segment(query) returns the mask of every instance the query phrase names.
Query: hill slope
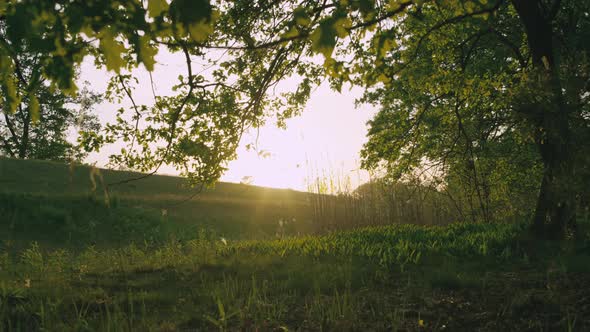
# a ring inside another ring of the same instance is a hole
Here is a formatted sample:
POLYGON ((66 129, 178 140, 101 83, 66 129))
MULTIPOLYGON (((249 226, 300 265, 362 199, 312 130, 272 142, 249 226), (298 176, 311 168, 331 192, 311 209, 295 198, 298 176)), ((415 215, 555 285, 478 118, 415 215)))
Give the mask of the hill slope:
MULTIPOLYGON (((73 166, 51 161, 31 160, 23 160, 0 157, 0 182, 2 191, 54 194, 76 194, 85 193, 92 190, 91 167, 84 165, 77 165, 73 166)), ((194 192, 191 188, 186 188, 186 182, 182 177, 162 175, 154 175, 144 179, 114 186, 110 189, 115 193, 127 196, 141 196, 146 197, 154 195, 166 195, 177 196, 182 199, 194 192)), ((290 200, 300 200, 305 198, 306 193, 296 191, 288 189, 278 189, 231 183, 218 182, 215 187, 204 191, 203 197, 223 196, 235 198, 240 197, 250 200, 254 199, 258 200, 272 196, 277 199, 290 200)), ((105 184, 135 178, 143 174, 135 172, 99 169, 99 173, 103 176, 105 184)), ((99 191, 101 184, 97 176, 96 180, 99 191)))
POLYGON ((292 221, 289 232, 308 232, 311 226, 311 209, 308 199, 310 194, 291 190, 267 188, 233 183, 219 183, 213 188, 207 189, 193 198, 196 189, 189 188, 181 177, 156 175, 121 185, 112 186, 109 191, 109 202, 105 205, 104 184, 139 177, 139 173, 101 169, 93 175, 92 168, 87 166, 71 166, 54 162, 0 158, 0 221, 6 224, 1 230, 17 237, 26 234, 27 240, 44 240, 31 232, 31 227, 51 232, 64 232, 58 237, 64 240, 81 235, 95 234, 90 241, 100 240, 94 226, 103 224, 104 239, 109 238, 110 228, 131 228, 117 231, 122 238, 133 232, 139 240, 142 232, 152 233, 141 225, 139 220, 144 220, 147 228, 164 227, 167 235, 174 234, 179 237, 190 236, 204 230, 229 238, 266 238, 276 235, 279 219, 292 221), (120 226, 126 222, 134 225, 120 226), (96 186, 93 190, 93 176, 96 186))

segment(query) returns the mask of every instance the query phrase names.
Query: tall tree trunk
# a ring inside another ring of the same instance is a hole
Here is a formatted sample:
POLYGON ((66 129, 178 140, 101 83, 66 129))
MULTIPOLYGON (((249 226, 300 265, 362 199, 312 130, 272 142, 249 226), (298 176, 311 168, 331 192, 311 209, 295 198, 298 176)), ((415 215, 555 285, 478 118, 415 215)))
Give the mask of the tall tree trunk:
POLYGON ((567 114, 549 114, 545 118, 547 123, 542 127, 544 132, 541 136, 538 143, 544 165, 543 176, 535 214, 533 228, 536 233, 558 237, 562 236, 568 225, 575 227, 575 218, 576 206, 573 171, 573 161, 570 143, 571 130, 567 118, 567 114))
POLYGON ((511 0, 523 24, 527 37, 533 65, 542 83, 538 94, 549 96, 545 102, 534 104, 529 109, 527 115, 532 119, 532 123, 535 127, 536 139, 544 166, 543 175, 533 222, 533 229, 538 235, 563 236, 568 225, 575 225, 575 213, 576 209, 575 190, 572 184, 573 176, 573 156, 571 144, 572 131, 568 106, 564 99, 561 85, 553 40, 552 20, 555 13, 544 13, 539 0, 511 0))
POLYGON ((10 139, 13 143, 10 145, 6 145, 7 150, 10 149, 9 153, 11 156, 15 156, 17 154, 15 150, 12 149, 17 149, 20 145, 20 144, 16 130, 9 116, 5 110, 3 113, 6 125, 10 133, 10 139))
POLYGON ((20 111, 23 118, 23 130, 18 154, 20 159, 25 159, 27 156, 29 148, 29 140, 30 128, 31 116, 29 110, 24 110, 19 106, 20 111))

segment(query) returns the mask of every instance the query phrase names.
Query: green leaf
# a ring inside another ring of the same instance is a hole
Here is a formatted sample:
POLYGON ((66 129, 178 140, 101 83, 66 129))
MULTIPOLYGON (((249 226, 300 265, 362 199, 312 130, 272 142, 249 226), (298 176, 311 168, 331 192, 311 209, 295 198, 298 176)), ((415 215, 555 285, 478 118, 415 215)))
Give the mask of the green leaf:
POLYGON ((148 0, 148 11, 149 15, 153 18, 159 16, 165 11, 167 10, 169 6, 167 2, 164 0, 148 0))
POLYGON ((398 46, 394 35, 391 31, 388 31, 377 34, 373 40, 373 47, 375 51, 379 58, 384 58, 387 54, 390 51, 398 46))
POLYGON ((299 32, 297 28, 295 27, 291 27, 288 31, 281 35, 282 40, 283 39, 287 39, 295 37, 299 35, 299 32))
POLYGON ((293 13, 295 21, 296 24, 303 27, 307 27, 311 24, 311 20, 309 16, 306 12, 304 8, 300 7, 299 7, 295 9, 293 13))
POLYGON ((386 5, 386 9, 391 12, 394 11, 398 10, 400 6, 400 1, 398 0, 389 0, 386 5))
POLYGON ((157 53, 157 48, 153 47, 150 43, 150 38, 144 35, 139 38, 139 54, 138 54, 140 62, 142 62, 146 68, 150 72, 154 70, 155 60, 154 58, 157 53))
POLYGON ((386 75, 382 73, 377 77, 377 81, 387 84, 388 83, 391 81, 391 78, 386 75))
POLYGON ((339 38, 343 38, 347 36, 348 36, 349 32, 348 30, 352 25, 352 21, 347 17, 341 17, 337 19, 336 19, 333 26, 336 32, 336 34, 339 38))
POLYGON ((121 55, 125 51, 125 47, 115 39, 116 37, 110 29, 105 29, 101 31, 100 42, 99 46, 101 50, 105 57, 106 64, 107 70, 111 70, 119 73, 121 68, 125 65, 121 55))
POLYGON ((16 84, 14 76, 14 69, 12 61, 9 56, 0 56, 0 68, 2 79, 1 85, 2 91, 4 98, 4 106, 8 109, 10 113, 14 114, 18 105, 19 101, 16 84))
POLYGON ((213 8, 209 0, 173 0, 170 5, 170 13, 177 28, 180 30, 188 32, 193 40, 200 42, 204 41, 213 31, 213 23, 219 15, 213 8))
POLYGON ((40 107, 38 99, 34 94, 30 94, 29 97, 30 104, 29 105, 29 111, 31 118, 31 120, 33 124, 37 124, 39 122, 40 118, 40 107))
POLYGON ((322 53, 326 58, 331 58, 332 53, 336 45, 337 32, 334 26, 334 21, 331 17, 321 22, 316 30, 314 30, 310 36, 312 43, 312 50, 316 52, 322 53))
POLYGON ((193 40, 197 42, 204 42, 213 31, 213 25, 207 21, 206 20, 202 20, 196 23, 193 23, 188 26, 190 35, 193 40))

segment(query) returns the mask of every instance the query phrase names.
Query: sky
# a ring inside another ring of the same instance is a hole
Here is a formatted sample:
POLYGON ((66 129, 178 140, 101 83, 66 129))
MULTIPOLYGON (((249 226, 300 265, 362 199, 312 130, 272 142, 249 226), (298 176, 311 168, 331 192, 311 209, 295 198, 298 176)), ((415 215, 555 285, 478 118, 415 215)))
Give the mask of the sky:
MULTIPOLYGON (((322 84, 315 90, 301 115, 288 120, 286 130, 279 129, 273 121, 269 121, 262 127, 257 130, 251 130, 244 135, 237 152, 237 159, 228 163, 228 170, 220 180, 234 183, 244 182, 254 185, 305 191, 315 178, 332 176, 341 183, 343 189, 351 189, 368 180, 368 173, 360 169, 359 151, 366 140, 367 121, 371 119, 377 110, 367 104, 355 108, 354 101, 361 95, 362 90, 355 88, 351 90, 343 88, 341 93, 334 92, 326 84, 322 84), (246 143, 256 145, 256 150, 268 152, 261 156, 255 151, 246 149, 246 143)), ((179 75, 186 73, 186 62, 178 55, 161 51, 156 58, 157 64, 152 74, 157 94, 169 94, 179 75)), ((86 59, 82 66, 79 81, 79 86, 86 80, 94 92, 105 92, 110 74, 105 70, 95 68, 92 59, 86 59)), ((153 99, 148 72, 142 67, 131 73, 140 80, 134 91, 134 98, 137 104, 153 104, 153 99)), ((116 105, 105 102, 95 108, 102 122, 106 123, 114 119, 116 110, 121 106, 130 107, 130 101, 124 101, 122 105, 116 105)), ((101 167, 106 166, 109 154, 115 153, 121 149, 121 145, 115 144, 104 148, 98 153, 91 154, 87 161, 101 167)), ((162 167, 158 173, 175 175, 176 171, 171 167, 162 167)), ((282 84, 288 88, 293 82, 286 81, 282 84)))

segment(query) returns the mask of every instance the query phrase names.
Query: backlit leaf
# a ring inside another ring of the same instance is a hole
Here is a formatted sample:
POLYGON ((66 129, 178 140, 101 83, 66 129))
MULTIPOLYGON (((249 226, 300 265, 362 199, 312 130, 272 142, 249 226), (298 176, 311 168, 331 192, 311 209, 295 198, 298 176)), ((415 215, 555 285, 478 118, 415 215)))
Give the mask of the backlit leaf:
POLYGON ((31 115, 31 120, 33 124, 37 124, 39 122, 40 118, 40 107, 38 99, 34 94, 30 94, 29 99, 30 102, 29 107, 30 117, 31 115))
POLYGON ((336 41, 337 33, 333 23, 334 23, 333 19, 326 19, 320 23, 317 29, 312 32, 310 38, 312 42, 312 49, 316 52, 322 53, 326 58, 331 58, 332 53, 336 45, 336 41))
POLYGON ((4 107, 9 110, 10 113, 14 114, 18 105, 19 101, 14 74, 14 69, 13 64, 11 60, 8 56, 0 56, 0 67, 2 79, 1 85, 2 89, 2 94, 4 97, 4 107))
POLYGON ((120 68, 124 66, 124 61, 122 58, 122 54, 125 50, 125 47, 115 39, 115 36, 110 29, 104 29, 101 33, 100 42, 99 46, 105 57, 106 64, 107 70, 111 70, 117 72, 115 73, 120 73, 120 68))
POLYGON ((144 35, 139 38, 139 59, 144 65, 148 71, 153 71, 155 62, 154 58, 157 53, 157 48, 153 47, 150 43, 150 38, 144 35))
POLYGON ((208 22, 204 20, 201 21, 196 23, 189 24, 189 32, 191 36, 192 39, 197 42, 204 42, 213 31, 213 25, 208 22))
POLYGON ((168 9, 168 3, 164 0, 148 0, 148 12, 151 18, 152 17, 156 17, 158 16, 168 9))

